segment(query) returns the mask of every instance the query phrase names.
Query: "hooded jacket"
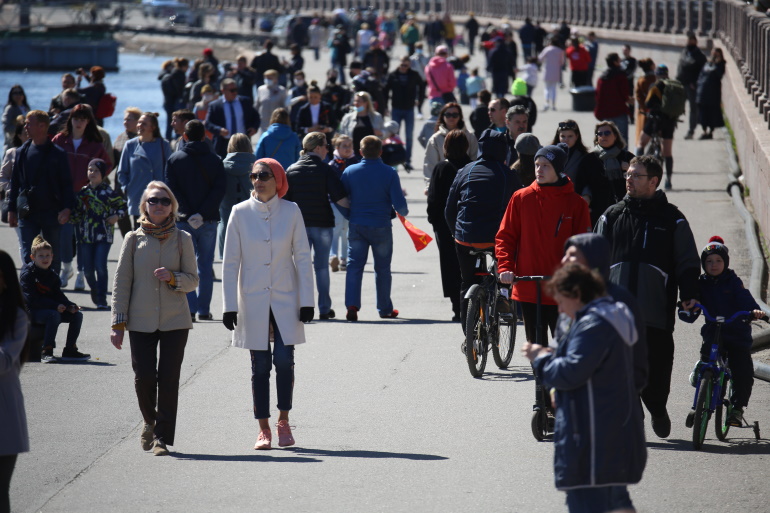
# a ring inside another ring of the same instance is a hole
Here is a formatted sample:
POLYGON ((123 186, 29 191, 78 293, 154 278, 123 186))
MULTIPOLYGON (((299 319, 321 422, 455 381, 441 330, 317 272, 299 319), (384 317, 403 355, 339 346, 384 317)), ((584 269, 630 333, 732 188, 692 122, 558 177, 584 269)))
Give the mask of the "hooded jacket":
POLYGON ((495 236, 508 203, 513 193, 522 187, 518 174, 510 170, 504 164, 508 149, 505 135, 498 132, 490 132, 483 136, 479 143, 481 150, 481 158, 463 167, 457 174, 450 189, 444 213, 447 224, 457 241, 470 244, 487 243, 494 244, 495 236))
POLYGON ((236 152, 234 153, 228 153, 223 161, 225 176, 225 194, 220 206, 220 213, 223 217, 222 220, 226 222, 233 206, 248 199, 253 188, 249 175, 257 159, 254 154, 242 152, 236 152))
MULTIPOLYGON (((758 305, 749 290, 745 288, 741 280, 732 269, 727 268, 719 275, 714 277, 704 273, 698 279, 701 302, 713 317, 722 316, 729 318, 737 312, 759 309, 758 305)), ((731 342, 747 348, 752 347, 751 324, 740 322, 725 324, 721 329, 722 339, 726 342, 731 342)), ((706 322, 701 330, 704 341, 711 342, 715 327, 713 323, 706 322)))
POLYGON ((700 273, 700 262, 694 239, 687 220, 677 207, 669 203, 664 191, 657 191, 650 199, 638 199, 627 196, 620 202, 612 206, 599 218, 594 231, 606 237, 612 246, 611 255, 610 282, 625 286, 638 300, 646 326, 673 331, 675 319, 675 306, 678 287, 682 300, 699 299, 697 279, 700 273))
MULTIPOLYGON (((573 235, 591 231, 590 217, 587 204, 575 191, 572 183, 565 177, 555 184, 544 186, 535 181, 529 186, 516 192, 511 199, 501 223, 496 238, 496 254, 499 272, 511 271, 517 276, 550 275, 560 266, 565 241, 573 235)), ((515 300, 530 303, 537 303, 536 282, 518 282, 513 285, 511 297, 515 300)), ((542 304, 556 305, 552 298, 543 293, 542 304)))
POLYGON ((443 57, 435 56, 430 59, 428 64, 425 68, 425 77, 428 87, 428 98, 436 98, 440 97, 445 93, 453 92, 456 85, 456 79, 452 65, 443 57))
POLYGON ((200 214, 204 221, 220 221, 219 208, 225 193, 225 176, 223 164, 219 157, 211 151, 207 143, 200 141, 188 141, 181 150, 175 152, 169 157, 166 169, 166 182, 173 192, 179 204, 179 220, 185 222, 191 215, 200 214))
POLYGON ((533 362, 533 367, 545 385, 556 389, 556 411, 554 441, 554 474, 556 487, 561 490, 633 484, 641 480, 647 460, 642 409, 634 383, 632 349, 638 339, 633 319, 626 305, 604 297, 590 302, 576 313, 575 321, 553 355, 542 356, 533 362))
MULTIPOLYGON (((581 251, 589 266, 599 272, 604 277, 607 294, 616 301, 623 303, 627 306, 633 315, 635 327, 638 335, 638 341, 633 345, 634 361, 634 381, 638 392, 642 391, 647 384, 648 370, 647 349, 646 328, 637 299, 624 287, 609 281, 610 261, 610 245, 606 238, 598 234, 592 233, 586 233, 571 236, 565 244, 565 252, 569 248, 574 246, 581 251)), ((557 333, 556 338, 560 338, 557 333)))
POLYGON ((299 159, 301 149, 302 149, 301 143, 296 133, 292 130, 290 126, 279 123, 273 123, 269 127, 262 135, 257 144, 255 151, 255 155, 257 159, 266 157, 275 159, 286 169, 299 159))

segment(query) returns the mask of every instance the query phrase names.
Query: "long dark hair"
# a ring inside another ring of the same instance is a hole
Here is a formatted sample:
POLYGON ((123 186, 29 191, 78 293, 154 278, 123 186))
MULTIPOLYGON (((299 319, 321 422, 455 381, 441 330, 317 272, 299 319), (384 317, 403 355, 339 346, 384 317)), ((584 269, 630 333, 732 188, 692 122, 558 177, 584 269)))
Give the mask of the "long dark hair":
POLYGON ((560 142, 560 132, 568 130, 575 132, 577 139, 574 146, 576 150, 582 153, 587 153, 588 150, 583 141, 579 126, 575 120, 569 119, 559 123, 553 139, 552 145, 558 145, 560 142))
POLYGON ((103 139, 97 128, 97 123, 90 105, 86 104, 77 104, 72 110, 68 118, 66 125, 61 129, 60 133, 66 136, 72 135, 73 131, 72 119, 88 119, 88 124, 84 131, 83 138, 93 142, 103 142, 103 139))
POLYGON ((458 121, 457 128, 461 129, 465 129, 465 124, 463 118, 463 112, 461 107, 458 103, 454 102, 449 102, 444 105, 441 110, 438 117, 434 131, 434 132, 438 132, 441 126, 446 127, 444 123, 444 114, 448 109, 452 108, 456 108, 459 112, 459 117, 458 121))
MULTIPOLYGON (((19 308, 24 309, 24 300, 13 260, 7 252, 0 250, 0 274, 4 283, 5 287, 0 293, 0 340, 14 332, 19 308)), ((22 363, 26 361, 29 353, 29 339, 27 339, 20 359, 22 363)))
POLYGON ((31 109, 30 108, 27 101, 27 97, 25 92, 23 88, 20 84, 14 84, 9 90, 7 105, 15 105, 15 102, 13 102, 13 90, 20 90, 24 96, 24 100, 22 103, 27 109, 31 109))

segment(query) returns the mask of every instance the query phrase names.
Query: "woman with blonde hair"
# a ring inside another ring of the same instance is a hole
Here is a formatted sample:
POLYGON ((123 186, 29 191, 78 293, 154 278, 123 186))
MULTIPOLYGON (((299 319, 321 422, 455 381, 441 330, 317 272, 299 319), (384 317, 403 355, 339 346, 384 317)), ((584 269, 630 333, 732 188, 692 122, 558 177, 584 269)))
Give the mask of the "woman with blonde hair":
POLYGON ((196 290, 199 281, 195 253, 191 235, 177 228, 178 202, 169 187, 162 181, 151 181, 142 194, 139 206, 140 215, 137 229, 127 235, 122 246, 113 285, 111 343, 118 349, 122 348, 125 330, 129 331, 132 365, 135 375, 135 388, 144 423, 140 439, 142 449, 160 456, 169 454, 167 445, 174 445, 180 372, 189 331, 192 325, 186 293, 196 290))
POLYGON ((363 138, 370 135, 374 135, 381 138, 383 127, 383 117, 374 108, 371 96, 366 92, 361 91, 354 94, 354 109, 344 116, 340 124, 339 133, 350 136, 353 140, 353 144, 356 155, 360 155, 360 143, 363 138))

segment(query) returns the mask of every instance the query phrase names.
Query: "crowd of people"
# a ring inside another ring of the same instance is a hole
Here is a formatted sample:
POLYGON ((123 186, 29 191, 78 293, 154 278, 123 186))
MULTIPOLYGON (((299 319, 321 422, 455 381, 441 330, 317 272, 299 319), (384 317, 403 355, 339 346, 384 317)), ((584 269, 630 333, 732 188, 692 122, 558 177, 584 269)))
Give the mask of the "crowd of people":
MULTIPOLYGON (((511 298, 520 304, 527 341, 524 350, 544 383, 555 390, 554 405, 577 401, 579 413, 556 409, 557 486, 566 490, 571 511, 596 503, 608 508, 633 507, 624 485, 640 481, 645 462, 642 398, 657 436, 668 437, 671 427, 667 404, 672 372, 674 312, 678 288, 685 310, 708 298, 727 267, 727 247, 709 245, 700 259, 687 220, 659 188, 672 189, 674 129, 689 102, 688 139, 700 122, 706 140, 723 122, 718 106, 725 63, 719 48, 707 60, 691 33, 674 80, 665 64, 632 58, 630 45, 606 57, 606 70, 597 78, 594 138, 585 142, 577 121, 566 117, 543 145, 533 133, 538 107, 532 95, 542 75, 543 111, 556 110, 556 95, 568 62, 573 87, 592 85, 598 50, 595 33, 584 39, 564 23, 550 32, 528 19, 516 31, 508 21, 481 29, 472 12, 461 33, 449 15, 427 19, 421 34, 414 16, 313 20, 306 34, 294 26, 290 60, 279 58, 268 39, 259 55, 221 64, 210 48, 192 63, 182 56, 164 63, 160 75, 165 123, 153 112, 134 107, 124 109, 124 131, 111 138, 97 115, 106 90, 102 68, 62 77, 62 89, 45 112, 28 106, 22 85, 13 85, 3 115, 6 150, 1 171, 9 225, 17 229, 23 267, 19 285, 2 288, 0 352, 12 351, 12 365, 0 373, 18 373, 27 320, 15 310, 25 305, 33 323, 44 326, 43 361, 89 359, 76 345, 84 313, 62 293, 76 271, 75 291, 89 286, 95 309, 112 310, 111 342, 119 350, 128 331, 139 406, 143 417, 141 448, 164 456, 174 439, 180 369, 191 323, 215 319, 211 308, 216 250, 222 259, 223 323, 233 334, 233 346, 250 349, 254 411, 260 430, 254 449, 271 449, 269 375, 276 366, 279 447, 295 444, 289 424, 294 378, 294 346, 305 342, 304 322, 336 319, 330 292, 330 272, 346 271, 344 302, 347 322, 358 321, 364 266, 372 249, 378 314, 384 320, 399 316, 391 298, 392 218, 410 213, 397 169, 412 170, 414 128, 427 98, 431 110, 417 139, 425 148, 423 167, 428 215, 438 246, 443 294, 451 301, 452 319, 465 327, 465 293, 479 279, 475 249, 494 248, 502 283, 511 285, 511 298), (633 420, 622 425, 606 424, 606 436, 627 465, 590 468, 565 429, 617 416, 633 420), (328 46, 331 63, 325 77, 306 77, 302 50, 307 38, 318 60, 320 46, 328 46), (108 306, 107 257, 117 226, 124 237, 108 306), (534 283, 516 282, 516 276, 553 275, 539 305, 534 283), (654 135, 662 137, 661 161, 643 153, 654 135), (59 324, 69 323, 66 343, 59 358, 54 355, 59 324), (476 50, 484 53, 485 72, 466 67, 476 50), (594 404, 586 395, 610 393, 615 399, 594 404), (723 259, 723 270, 705 267, 712 255, 723 259), (556 350, 547 347, 547 331, 559 341, 556 350), (629 141, 628 124, 636 124, 635 140, 629 141), (396 58, 400 40, 409 52, 396 58), (471 55, 457 55, 464 44, 471 55)), ((733 396, 737 424, 752 386, 746 378, 733 396)), ((0 283, 19 281, 8 256, 0 253, 0 283)), ((734 336, 736 367, 746 372, 743 332, 734 336)), ((715 303, 717 314, 736 309, 732 302, 715 303)), ((21 435, 15 454, 26 449, 21 435)))

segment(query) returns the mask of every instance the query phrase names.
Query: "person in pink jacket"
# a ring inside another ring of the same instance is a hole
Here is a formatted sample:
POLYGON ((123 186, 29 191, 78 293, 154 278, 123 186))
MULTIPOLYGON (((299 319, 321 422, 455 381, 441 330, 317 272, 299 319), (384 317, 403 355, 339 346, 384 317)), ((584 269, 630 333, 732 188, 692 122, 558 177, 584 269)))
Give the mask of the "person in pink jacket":
POLYGON ((431 101, 436 100, 447 103, 456 101, 453 92, 456 86, 456 79, 453 66, 447 61, 448 49, 445 45, 441 45, 436 48, 434 57, 431 58, 428 64, 425 68, 425 77, 428 87, 428 96, 431 101))
MULTIPOLYGON (((67 153, 73 188, 73 193, 77 194, 88 182, 88 164, 94 159, 102 159, 106 164, 105 177, 112 169, 111 158, 104 149, 102 137, 98 130, 98 126, 91 107, 87 104, 78 104, 73 108, 65 125, 57 135, 53 137, 52 143, 67 153)), ((62 266, 60 274, 62 288, 66 287, 70 278, 73 274, 72 263, 74 256, 73 251, 74 225, 67 223, 61 227, 61 258, 62 266)), ((83 272, 83 267, 79 262, 75 290, 85 290, 85 276, 83 272)))

